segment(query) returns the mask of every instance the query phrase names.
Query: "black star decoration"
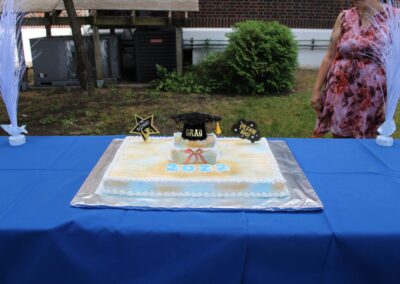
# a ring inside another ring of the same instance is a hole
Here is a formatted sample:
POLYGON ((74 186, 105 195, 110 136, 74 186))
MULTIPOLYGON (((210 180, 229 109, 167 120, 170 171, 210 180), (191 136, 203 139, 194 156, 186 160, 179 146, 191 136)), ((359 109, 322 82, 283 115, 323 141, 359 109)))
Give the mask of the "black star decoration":
POLYGON ((136 125, 134 127, 130 132, 132 134, 139 134, 143 137, 144 141, 147 141, 148 137, 153 134, 158 134, 160 133, 157 129, 153 124, 154 115, 152 115, 146 118, 143 118, 138 115, 135 114, 136 125))

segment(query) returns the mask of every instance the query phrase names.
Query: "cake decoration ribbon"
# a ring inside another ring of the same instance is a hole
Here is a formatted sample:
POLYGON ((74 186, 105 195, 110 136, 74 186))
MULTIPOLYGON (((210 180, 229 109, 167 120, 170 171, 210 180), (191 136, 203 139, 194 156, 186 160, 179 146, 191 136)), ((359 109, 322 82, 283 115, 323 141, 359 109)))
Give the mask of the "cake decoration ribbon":
POLYGON ((205 152, 201 149, 196 149, 198 150, 194 151, 193 150, 189 148, 184 151, 184 152, 188 154, 190 154, 189 155, 184 162, 184 164, 190 164, 192 160, 193 156, 195 159, 194 164, 199 163, 199 159, 203 164, 207 164, 207 162, 202 154, 205 152))

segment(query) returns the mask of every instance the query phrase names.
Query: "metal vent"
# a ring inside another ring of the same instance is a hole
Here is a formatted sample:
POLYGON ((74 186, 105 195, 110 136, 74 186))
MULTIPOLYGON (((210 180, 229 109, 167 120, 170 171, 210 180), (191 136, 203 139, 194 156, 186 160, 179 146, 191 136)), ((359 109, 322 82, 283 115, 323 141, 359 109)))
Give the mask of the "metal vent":
MULTIPOLYGON (((76 57, 74 43, 72 37, 68 36, 52 37, 30 39, 32 54, 36 55, 33 60, 33 66, 35 78, 35 85, 40 86, 56 86, 79 85, 77 77, 76 57)), ((109 81, 117 81, 120 77, 119 50, 117 36, 102 36, 100 40, 102 58, 102 62, 105 79, 109 81)), ((84 43, 85 49, 92 67, 93 76, 95 76, 95 68, 93 50, 93 43, 91 37, 84 37, 84 43)))
POLYGON ((177 63, 176 52, 176 29, 164 29, 160 30, 137 30, 135 33, 136 59, 136 73, 137 81, 141 83, 148 82, 157 78, 156 65, 160 65, 171 71, 176 70, 177 63))

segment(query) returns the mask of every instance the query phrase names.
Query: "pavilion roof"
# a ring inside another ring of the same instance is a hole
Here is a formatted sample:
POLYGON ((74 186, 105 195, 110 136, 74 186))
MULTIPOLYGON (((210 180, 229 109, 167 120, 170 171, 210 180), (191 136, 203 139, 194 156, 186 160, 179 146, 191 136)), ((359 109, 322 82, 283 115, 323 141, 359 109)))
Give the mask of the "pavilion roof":
MULTIPOLYGON (((75 5, 76 10, 138 10, 161 11, 199 11, 199 0, 73 0, 75 5)), ((64 10, 63 0, 15 0, 18 2, 22 2, 22 10, 25 12, 50 12, 54 10, 64 10)))

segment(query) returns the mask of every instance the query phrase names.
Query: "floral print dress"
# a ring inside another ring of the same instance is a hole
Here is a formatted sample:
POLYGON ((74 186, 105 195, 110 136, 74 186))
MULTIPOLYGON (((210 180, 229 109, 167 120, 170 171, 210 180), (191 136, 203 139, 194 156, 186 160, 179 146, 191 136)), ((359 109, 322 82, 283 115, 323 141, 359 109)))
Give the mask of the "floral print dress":
POLYGON ((377 129, 384 121, 384 99, 386 92, 386 81, 384 70, 378 66, 377 62, 371 59, 367 54, 371 54, 371 42, 376 40, 374 33, 374 28, 370 26, 365 28, 361 26, 361 18, 358 9, 354 7, 343 12, 341 28, 341 34, 338 42, 336 54, 331 67, 328 73, 326 83, 322 93, 322 109, 318 114, 316 125, 314 132, 314 136, 320 136, 330 131, 334 134, 347 137, 364 138, 369 138, 376 137, 377 129))

